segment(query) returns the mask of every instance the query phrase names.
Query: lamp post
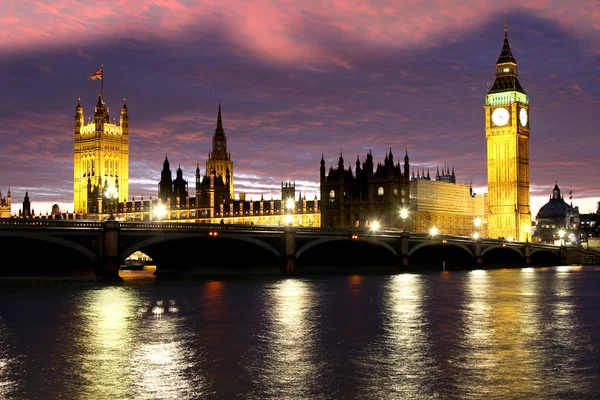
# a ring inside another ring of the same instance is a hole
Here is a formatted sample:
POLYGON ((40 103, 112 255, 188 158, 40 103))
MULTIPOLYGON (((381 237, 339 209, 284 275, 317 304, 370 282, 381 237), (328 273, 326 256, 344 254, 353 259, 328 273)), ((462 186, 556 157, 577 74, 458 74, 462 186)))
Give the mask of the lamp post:
POLYGON ((478 233, 479 228, 481 225, 481 221, 480 217, 476 217, 475 219, 474 217, 474 233, 473 235, 474 239, 478 239, 479 237, 479 231, 478 233))
POLYGON ((524 228, 526 237, 526 241, 528 244, 529 240, 529 235, 530 229, 530 225, 526 225, 524 228))
POLYGON ((156 219, 162 220, 166 214, 166 207, 162 204, 159 203, 154 209, 154 215, 156 219))
POLYGON ((404 232, 406 231, 405 227, 405 223, 406 219, 408 216, 408 211, 406 208, 402 208, 400 212, 400 217, 401 215, 403 225, 402 230, 402 232, 404 232))
POLYGON ((565 232, 562 228, 560 231, 559 229, 558 235, 560 239, 561 245, 562 246, 564 246, 564 242, 563 237, 564 239, 565 232))
POLYGON ((438 229, 436 227, 432 227, 430 230, 430 234, 433 239, 438 233, 438 229))
POLYGON ((288 198, 285 203, 285 207, 287 211, 287 214, 285 220, 287 225, 291 226, 292 224, 292 212, 295 211, 295 202, 292 198, 288 198))
POLYGON ((109 220, 113 220, 115 219, 114 214, 114 204, 116 200, 117 202, 118 196, 118 192, 116 188, 114 187, 108 187, 105 192, 105 197, 107 201, 109 208, 109 213, 110 213, 108 218, 109 220))

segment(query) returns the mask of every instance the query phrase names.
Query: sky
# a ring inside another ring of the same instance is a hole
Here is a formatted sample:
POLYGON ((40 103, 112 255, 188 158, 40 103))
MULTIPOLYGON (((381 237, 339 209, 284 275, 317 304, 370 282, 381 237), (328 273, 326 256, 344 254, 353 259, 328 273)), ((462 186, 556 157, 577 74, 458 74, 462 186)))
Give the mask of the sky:
POLYGON ((79 1, 73 0, 9 0, 0 16, 0 176, 1 196, 11 189, 14 213, 18 213, 27 190, 35 213, 48 213, 55 202, 65 211, 73 211, 73 118, 79 96, 87 119, 92 116, 101 84, 87 78, 104 64, 104 97, 117 121, 124 97, 127 101, 130 123, 129 197, 156 198, 163 160, 167 154, 174 175, 179 166, 192 188, 197 163, 203 172, 216 125, 217 107, 221 104, 225 132, 234 167, 235 193, 246 193, 248 198, 280 198, 280 183, 290 181, 310 200, 319 195, 319 167, 322 154, 328 167, 336 164, 341 152, 348 167, 371 151, 376 162, 382 162, 389 148, 399 162, 407 150, 412 170, 434 172, 445 165, 454 168, 458 183, 473 185, 475 193, 487 193, 487 174, 484 101, 488 85, 494 82, 495 64, 502 48, 505 22, 520 81, 530 96, 530 188, 533 219, 557 182, 564 196, 584 213, 595 212, 600 196, 600 176, 597 165, 600 89, 600 0, 533 0, 529 1, 461 0, 400 1, 386 0, 277 1, 269 0, 150 0, 79 1))

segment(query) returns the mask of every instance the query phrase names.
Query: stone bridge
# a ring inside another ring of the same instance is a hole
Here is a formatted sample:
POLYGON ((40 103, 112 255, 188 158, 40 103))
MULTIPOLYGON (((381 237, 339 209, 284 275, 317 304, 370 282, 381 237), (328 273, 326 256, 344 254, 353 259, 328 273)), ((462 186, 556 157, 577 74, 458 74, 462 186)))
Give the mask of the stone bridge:
POLYGON ((71 220, 16 219, 0 219, 0 241, 5 262, 0 269, 0 275, 55 274, 76 274, 86 270, 93 272, 99 280, 118 280, 119 268, 132 253, 139 250, 151 257, 156 267, 156 277, 179 277, 195 275, 256 274, 282 274, 322 272, 394 270, 428 268, 443 269, 482 267, 497 265, 559 265, 564 258, 561 246, 534 243, 438 235, 387 230, 312 228, 245 225, 205 225, 192 223, 71 220))

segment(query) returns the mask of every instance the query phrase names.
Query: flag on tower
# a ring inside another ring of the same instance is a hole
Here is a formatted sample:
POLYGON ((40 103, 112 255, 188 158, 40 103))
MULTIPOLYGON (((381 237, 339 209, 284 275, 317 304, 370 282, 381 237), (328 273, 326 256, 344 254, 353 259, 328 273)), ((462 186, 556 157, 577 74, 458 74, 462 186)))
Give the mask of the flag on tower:
POLYGON ((572 200, 572 190, 570 190, 569 195, 569 199, 572 200))
POLYGON ((101 66, 101 68, 90 75, 89 78, 91 80, 103 80, 103 69, 101 66))

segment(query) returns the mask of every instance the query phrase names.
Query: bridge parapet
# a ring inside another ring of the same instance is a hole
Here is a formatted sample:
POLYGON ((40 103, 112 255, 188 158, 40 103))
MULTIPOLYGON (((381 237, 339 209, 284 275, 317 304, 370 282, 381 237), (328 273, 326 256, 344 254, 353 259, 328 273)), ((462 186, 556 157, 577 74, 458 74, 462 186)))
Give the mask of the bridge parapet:
MULTIPOLYGON (((141 249, 161 246, 162 258, 168 262, 173 249, 178 248, 196 258, 199 253, 187 251, 203 243, 209 253, 214 244, 224 243, 219 253, 229 257, 228 251, 235 252, 235 245, 253 252, 267 251, 267 256, 281 261, 281 271, 293 272, 297 261, 309 260, 321 257, 324 251, 332 252, 336 248, 343 248, 360 257, 361 251, 376 254, 381 249, 379 261, 394 259, 399 268, 411 266, 419 262, 437 264, 436 253, 445 252, 449 249, 461 253, 463 258, 468 256, 473 264, 481 264, 483 256, 494 258, 494 254, 505 248, 514 255, 518 254, 525 265, 536 252, 559 253, 561 248, 556 245, 482 238, 476 239, 467 236, 431 235, 427 233, 412 233, 399 230, 371 230, 367 228, 354 229, 225 224, 207 224, 161 221, 150 222, 82 220, 8 219, 0 219, 0 236, 35 240, 50 243, 58 248, 66 247, 98 264, 99 276, 109 267, 113 276, 117 274, 120 263, 133 252, 141 249), (218 242, 205 242, 205 240, 215 240, 218 242), (210 234, 218 231, 218 235, 210 234)), ((191 263, 197 261, 191 258, 185 261, 191 263)))

